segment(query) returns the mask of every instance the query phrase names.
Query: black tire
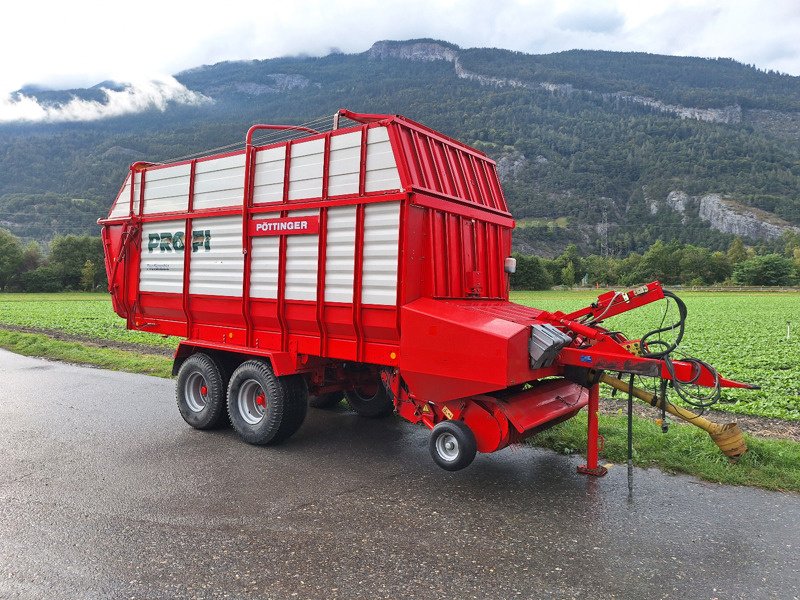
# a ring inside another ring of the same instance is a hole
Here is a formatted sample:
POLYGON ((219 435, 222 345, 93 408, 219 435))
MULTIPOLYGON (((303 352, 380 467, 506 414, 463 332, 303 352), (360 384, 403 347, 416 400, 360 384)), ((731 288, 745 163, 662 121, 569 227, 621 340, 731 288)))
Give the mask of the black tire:
POLYGON ((205 430, 217 428, 226 422, 226 391, 223 377, 217 364, 210 356, 202 353, 196 353, 187 358, 182 364, 179 370, 176 382, 176 400, 178 408, 182 417, 188 424, 196 429, 205 430))
POLYGON ((354 411, 360 416, 370 418, 380 418, 390 415, 394 410, 394 403, 382 382, 379 378, 374 393, 372 390, 366 391, 357 387, 345 392, 345 396, 350 407, 354 411))
POLYGON ((234 371, 229 382, 227 406, 230 422, 242 440, 248 443, 256 445, 276 444, 288 438, 297 431, 305 417, 307 403, 305 382, 297 376, 279 378, 275 376, 270 366, 261 360, 251 360, 243 363, 234 371))
POLYGON ((303 377, 299 375, 277 377, 283 385, 287 395, 287 402, 286 406, 289 410, 286 413, 287 422, 281 439, 287 439, 296 433, 302 425, 307 414, 309 400, 307 383, 303 377))
POLYGON ((429 450, 434 461, 440 467, 449 471, 457 471, 470 465, 474 460, 477 450, 477 446, 474 434, 464 422, 448 420, 439 423, 433 428, 429 443, 429 450))
POLYGON ((314 408, 325 409, 329 409, 338 405, 344 397, 343 392, 338 391, 314 396, 310 394, 309 398, 308 405, 314 408))

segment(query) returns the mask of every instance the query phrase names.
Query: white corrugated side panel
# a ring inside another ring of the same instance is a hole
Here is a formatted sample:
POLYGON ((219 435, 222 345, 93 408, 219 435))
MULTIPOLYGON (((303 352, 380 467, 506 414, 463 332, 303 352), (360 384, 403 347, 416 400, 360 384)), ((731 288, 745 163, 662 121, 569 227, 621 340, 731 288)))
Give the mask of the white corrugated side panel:
POLYGON ((398 269, 399 234, 399 220, 400 204, 396 202, 389 203, 369 204, 365 208, 363 262, 362 275, 362 303, 369 304, 396 305, 398 269))
MULTIPOLYGON (((116 201, 114 206, 108 218, 119 218, 128 216, 130 208, 130 172, 126 178, 122 191, 116 201)), ((133 209, 134 214, 138 214, 138 210, 140 194, 140 189, 141 173, 137 172, 135 180, 134 199, 133 209)))
POLYGON ((188 203, 189 181, 191 168, 188 164, 171 167, 151 170, 147 171, 145 178, 144 214, 149 214, 165 212, 184 211, 188 210, 188 203))
POLYGON ((140 290, 146 292, 182 293, 183 285, 183 268, 185 248, 185 220, 176 220, 148 223, 142 225, 142 250, 140 260, 140 290), (184 250, 175 250, 170 243, 166 243, 163 250, 160 242, 161 234, 171 234, 173 241, 176 232, 184 233, 184 250), (149 242, 151 234, 159 238, 158 244, 149 242))
POLYGON ((193 232, 210 231, 210 249, 206 250, 202 244, 191 256, 190 281, 189 292, 193 294, 228 296, 241 296, 243 276, 242 231, 242 217, 238 215, 226 217, 215 217, 193 220, 193 232))
POLYGON ((289 189, 288 196, 289 200, 309 198, 319 198, 322 194, 322 180, 324 145, 324 139, 319 139, 306 142, 294 143, 291 148, 291 157, 289 173, 289 189))
POLYGON ((194 189, 194 198, 193 205, 194 209, 201 209, 234 206, 241 206, 243 197, 245 154, 240 154, 232 156, 197 162, 194 189))
MULTIPOLYGON (((316 300, 317 287, 319 234, 299 234, 287 236, 286 251, 286 277, 285 298, 295 300, 316 300)), ((292 211, 288 213, 288 217, 310 216, 319 215, 319 209, 308 209, 310 210, 292 211)))
POLYGON ((253 203, 260 203, 282 201, 283 197, 283 185, 286 153, 285 146, 281 146, 256 152, 253 203))
POLYGON ((329 165, 328 192, 329 196, 349 194, 357 194, 359 189, 361 130, 345 134, 331 136, 329 165))
POLYGON ((109 214, 109 218, 116 218, 127 217, 129 213, 130 189, 130 172, 125 180, 123 187, 113 206, 109 214))
MULTIPOLYGON (((250 296, 256 298, 266 298, 273 299, 277 298, 280 236, 274 235, 272 236, 256 236, 252 238, 252 243, 250 285, 250 296)), ((253 216, 253 221, 264 219, 274 219, 278 213, 268 213, 253 216)))
POLYGON ((329 209, 327 217, 327 236, 326 259, 325 288, 325 302, 343 302, 348 303, 353 301, 353 283, 354 273, 356 206, 343 206, 329 209))
POLYGON ((367 141, 365 187, 365 192, 400 189, 401 185, 397 167, 386 127, 377 127, 368 129, 367 141))

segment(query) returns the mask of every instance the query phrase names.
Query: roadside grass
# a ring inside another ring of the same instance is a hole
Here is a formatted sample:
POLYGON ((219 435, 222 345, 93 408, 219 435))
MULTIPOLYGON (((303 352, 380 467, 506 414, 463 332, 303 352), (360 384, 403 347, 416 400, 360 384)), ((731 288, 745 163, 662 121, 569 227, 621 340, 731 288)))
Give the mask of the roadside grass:
POLYGON ((58 340, 42 334, 33 334, 0 330, 0 347, 25 356, 40 357, 78 364, 95 366, 112 370, 144 374, 167 378, 171 376, 172 360, 167 357, 129 352, 120 350, 85 345, 81 343, 58 340))
MULTIPOLYGON (((749 451, 735 463, 727 459, 704 431, 687 424, 671 424, 668 433, 663 434, 659 425, 646 419, 635 417, 633 424, 633 463, 639 467, 657 467, 667 472, 688 474, 709 481, 723 484, 754 486, 772 490, 800 492, 800 443, 789 440, 769 440, 745 435, 749 451)), ((575 417, 531 438, 530 444, 551 449, 564 454, 585 453, 587 436, 587 414, 583 411, 575 417)), ((627 416, 601 414, 599 420, 600 434, 606 439, 601 455, 601 464, 608 462, 614 463, 616 468, 624 468, 627 463, 627 416)))

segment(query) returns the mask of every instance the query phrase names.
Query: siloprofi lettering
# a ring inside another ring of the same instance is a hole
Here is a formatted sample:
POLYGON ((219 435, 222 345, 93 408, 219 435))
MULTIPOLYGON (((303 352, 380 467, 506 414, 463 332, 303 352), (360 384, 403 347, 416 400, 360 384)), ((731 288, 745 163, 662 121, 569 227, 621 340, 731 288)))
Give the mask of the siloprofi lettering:
MULTIPOLYGON (((179 231, 174 233, 169 232, 155 233, 150 233, 148 237, 148 252, 154 252, 157 248, 160 252, 183 251, 185 247, 184 239, 185 235, 183 231, 179 231)), ((211 249, 211 231, 207 229, 205 230, 193 231, 192 238, 192 251, 196 252, 201 248, 207 251, 211 249)))

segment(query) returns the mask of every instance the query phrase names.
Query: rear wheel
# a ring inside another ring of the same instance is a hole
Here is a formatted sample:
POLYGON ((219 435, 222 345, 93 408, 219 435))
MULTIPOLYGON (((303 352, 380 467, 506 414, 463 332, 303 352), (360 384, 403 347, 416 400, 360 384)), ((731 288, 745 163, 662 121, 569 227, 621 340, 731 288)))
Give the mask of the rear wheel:
POLYGON ((287 414, 287 423, 285 427, 284 436, 282 439, 286 439, 294 434, 300 428, 306 417, 309 403, 308 388, 305 379, 299 375, 278 377, 284 386, 287 396, 287 405, 291 410, 287 414))
POLYGON ((332 408, 340 403, 344 396, 343 392, 339 391, 335 392, 332 392, 309 397, 308 405, 314 408, 325 409, 332 408))
POLYGON ((350 408, 361 416, 371 418, 377 418, 390 415, 394 409, 394 404, 379 376, 374 379, 361 382, 350 390, 344 392, 350 408))
POLYGON ((263 445, 282 442, 297 431, 305 418, 307 403, 307 388, 302 376, 276 377, 270 366, 261 360, 251 360, 243 363, 232 374, 228 388, 228 413, 232 425, 242 439, 250 444, 263 445))
POLYGON ((181 415, 188 424, 197 429, 203 430, 216 428, 225 422, 225 391, 224 379, 218 366, 212 358, 202 352, 190 356, 182 364, 179 370, 176 383, 176 401, 181 415))
POLYGON ((470 465, 474 460, 477 450, 477 444, 473 433, 469 427, 461 421, 448 420, 439 423, 433 428, 429 444, 429 450, 433 459, 437 465, 446 470, 453 471, 462 469, 470 465))

